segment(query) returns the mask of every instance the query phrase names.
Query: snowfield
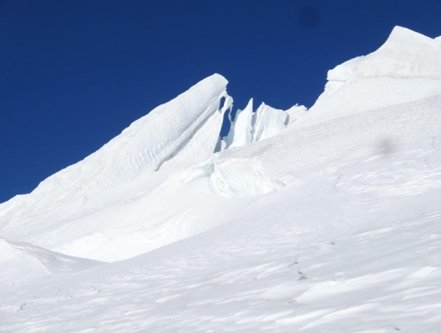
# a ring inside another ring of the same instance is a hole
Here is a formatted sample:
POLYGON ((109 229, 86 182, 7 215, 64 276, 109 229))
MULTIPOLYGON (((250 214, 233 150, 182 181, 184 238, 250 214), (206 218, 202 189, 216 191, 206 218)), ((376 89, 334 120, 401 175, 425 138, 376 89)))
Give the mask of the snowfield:
POLYGON ((0 332, 82 332, 206 332, 309 332, 338 333, 441 332, 441 41, 396 26, 385 44, 373 53, 347 61, 330 71, 324 92, 309 110, 297 104, 285 112, 264 104, 254 109, 253 100, 233 118, 230 133, 221 140, 219 135, 225 113, 232 111, 233 99, 227 94, 227 80, 217 73, 206 78, 175 99, 152 110, 95 153, 43 181, 32 193, 15 197, 0 205, 0 332))

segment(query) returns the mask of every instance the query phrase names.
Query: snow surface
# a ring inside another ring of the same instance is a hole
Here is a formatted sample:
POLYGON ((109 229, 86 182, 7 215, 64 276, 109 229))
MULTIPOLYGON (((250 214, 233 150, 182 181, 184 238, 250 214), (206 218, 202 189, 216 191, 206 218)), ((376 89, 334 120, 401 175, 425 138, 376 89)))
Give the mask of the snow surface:
POLYGON ((253 112, 253 99, 250 99, 246 107, 242 110, 239 109, 236 114, 235 120, 231 122, 230 131, 225 139, 228 147, 237 147, 245 145, 252 142, 253 134, 253 124, 255 116, 253 112))
POLYGON ((303 106, 296 105, 287 110, 276 109, 264 103, 262 103, 254 113, 253 109, 253 99, 251 99, 243 110, 238 110, 235 118, 231 123, 230 131, 224 140, 225 140, 227 148, 231 148, 238 147, 272 137, 280 133, 303 114, 305 114, 307 109, 303 106))
POLYGON ((95 262, 90 260, 71 257, 54 252, 22 242, 9 241, 0 237, 0 288, 15 287, 29 280, 55 273, 68 273, 90 268, 99 264, 99 262, 95 262))
POLYGON ((224 150, 216 152, 223 115, 231 108, 232 100, 226 93, 226 80, 217 74, 204 80, 174 100, 155 109, 91 156, 49 178, 29 195, 16 197, 0 206, 0 332, 334 332, 338 333, 439 332, 441 321, 441 80, 440 42, 403 28, 396 27, 384 45, 369 55, 351 60, 330 71, 325 91, 310 110, 298 105, 284 112, 262 104, 254 113, 252 101, 236 115, 224 150), (108 262, 69 257, 60 253, 108 262))
MULTIPOLYGON (((224 114, 232 105, 232 99, 226 93, 227 80, 217 74, 207 78, 173 100, 156 108, 146 116, 136 121, 115 138, 87 158, 59 172, 42 182, 31 194, 14 198, 0 207, 0 234, 12 239, 19 239, 66 254, 100 260, 111 261, 127 258, 205 229, 211 225, 198 225, 191 212, 184 217, 183 211, 190 211, 194 197, 185 195, 179 185, 168 187, 163 184, 171 182, 164 180, 171 172, 194 165, 211 157, 218 142, 224 114), (219 105, 224 97, 226 102, 219 105)), ((214 199, 207 206, 207 211, 219 204, 214 199)), ((204 212, 198 211, 197 218, 205 218, 204 212)), ((198 186, 191 184, 192 189, 198 186)))
POLYGON ((402 27, 395 27, 386 42, 376 51, 368 55, 352 59, 336 67, 328 72, 328 82, 324 92, 310 109, 311 117, 298 123, 298 127, 303 123, 309 125, 313 122, 321 122, 355 113, 377 108, 409 102, 432 96, 437 95, 441 88, 441 44, 435 40, 402 27))

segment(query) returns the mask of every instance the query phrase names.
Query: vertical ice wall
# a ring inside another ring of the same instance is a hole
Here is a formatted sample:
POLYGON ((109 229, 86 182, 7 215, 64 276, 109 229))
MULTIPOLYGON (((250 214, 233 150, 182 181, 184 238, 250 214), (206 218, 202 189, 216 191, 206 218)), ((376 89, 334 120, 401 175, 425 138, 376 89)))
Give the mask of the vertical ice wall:
POLYGON ((230 131, 225 139, 227 147, 235 147, 242 146, 248 143, 252 142, 253 120, 253 99, 251 98, 248 103, 246 107, 242 110, 240 109, 237 111, 235 119, 231 123, 230 131))
POLYGON ((243 110, 238 110, 235 119, 232 121, 230 131, 226 137, 225 140, 227 148, 233 148, 238 147, 272 137, 278 134, 296 120, 306 114, 307 109, 303 106, 296 105, 285 111, 283 110, 277 109, 263 103, 259 106, 255 112, 253 110, 253 99, 251 99, 243 110))

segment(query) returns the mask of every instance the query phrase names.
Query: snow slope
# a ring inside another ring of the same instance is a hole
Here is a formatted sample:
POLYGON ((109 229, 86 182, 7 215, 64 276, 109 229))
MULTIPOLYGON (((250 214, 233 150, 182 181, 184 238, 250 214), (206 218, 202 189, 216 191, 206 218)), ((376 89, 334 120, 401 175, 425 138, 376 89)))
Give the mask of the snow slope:
POLYGON ((328 72, 328 82, 324 92, 311 108, 311 118, 304 122, 307 126, 313 122, 320 122, 367 110, 414 101, 426 97, 437 95, 441 88, 441 45, 438 41, 402 27, 395 27, 386 42, 376 51, 368 55, 352 59, 336 67, 328 72))
MULTIPOLYGON (((161 165, 149 164, 132 179, 117 180, 97 197, 71 205, 48 201, 52 193, 19 197, 0 206, 0 236, 46 245, 50 248, 80 256, 119 262, 97 265, 85 270, 34 278, 15 288, 0 288, 0 332, 315 332, 363 333, 412 332, 439 332, 441 296, 441 95, 439 42, 398 26, 383 46, 369 55, 344 63, 329 73, 327 87, 310 111, 298 105, 285 112, 264 106, 253 113, 252 102, 236 116, 225 150, 214 153, 219 134, 200 126, 174 156, 161 165), (197 151, 196 138, 212 140, 206 157, 182 154, 184 150, 197 151), (44 211, 49 204, 52 216, 44 211), (258 132, 260 141, 252 139, 258 132)), ((215 76, 201 82, 198 87, 213 83, 200 103, 212 110, 206 124, 230 108, 223 78, 215 76)), ((9 270, 24 265, 17 263, 3 268, 9 270)))
MULTIPOLYGON (((191 215, 184 215, 191 208, 192 198, 183 195, 180 184, 169 187, 160 184, 174 170, 188 167, 208 159, 213 153, 218 142, 224 114, 231 106, 233 100, 226 93, 226 79, 216 74, 200 82, 175 99, 158 107, 146 116, 138 120, 103 147, 83 160, 59 172, 45 180, 30 195, 18 196, 0 206, 0 234, 12 239, 21 239, 57 251, 76 256, 112 261, 127 258, 207 228, 198 224, 191 215), (171 229, 170 234, 165 233, 166 229, 171 229)), ((216 209, 217 202, 210 200, 214 203, 206 209, 216 209)), ((199 219, 206 218, 201 211, 199 219)))
POLYGON ((99 264, 99 262, 67 256, 22 242, 9 241, 0 237, 0 287, 5 288, 14 286, 18 286, 29 280, 55 273, 70 273, 90 268, 99 264))
MULTIPOLYGON (((232 99, 226 92, 227 80, 216 74, 203 80, 175 99, 153 110, 146 116, 140 119, 92 155, 46 179, 30 194, 16 197, 0 206, 0 234, 11 239, 18 239, 68 255, 110 262, 129 258, 207 230, 224 223, 246 204, 246 198, 275 190, 281 186, 262 175, 258 164, 250 165, 247 160, 239 160, 217 162, 214 153, 220 141, 219 137, 224 114, 232 108, 232 99), (218 196, 228 198, 235 197, 243 200, 230 201, 218 196), (242 162, 242 173, 236 170, 242 162), (221 210, 225 214, 213 214, 221 210)), ((253 118, 250 140, 242 144, 256 142, 275 135, 288 126, 289 113, 262 104, 255 113, 246 110, 253 118)), ((236 136, 232 146, 241 144, 236 136)), ((242 135, 243 129, 237 128, 237 134, 242 135)))

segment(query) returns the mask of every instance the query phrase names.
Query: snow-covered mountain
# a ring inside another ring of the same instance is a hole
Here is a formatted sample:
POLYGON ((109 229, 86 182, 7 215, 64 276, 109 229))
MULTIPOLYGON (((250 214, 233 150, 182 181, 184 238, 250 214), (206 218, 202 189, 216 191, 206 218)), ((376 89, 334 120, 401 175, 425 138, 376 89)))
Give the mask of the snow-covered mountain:
POLYGON ((297 104, 288 110, 279 110, 263 103, 254 111, 253 99, 232 120, 230 133, 224 138, 219 137, 225 113, 231 112, 233 100, 227 93, 227 80, 217 73, 205 79, 171 101, 156 108, 90 156, 44 180, 32 193, 15 197, 0 206, 0 332, 364 332, 439 332, 441 295, 441 71, 441 41, 397 26, 383 45, 373 53, 350 60, 330 70, 324 92, 309 110, 297 104))

